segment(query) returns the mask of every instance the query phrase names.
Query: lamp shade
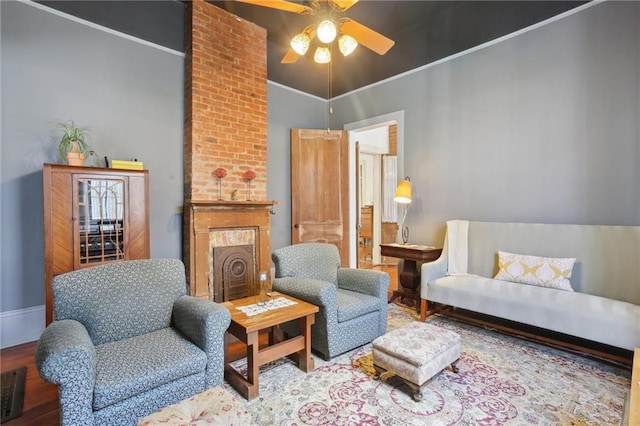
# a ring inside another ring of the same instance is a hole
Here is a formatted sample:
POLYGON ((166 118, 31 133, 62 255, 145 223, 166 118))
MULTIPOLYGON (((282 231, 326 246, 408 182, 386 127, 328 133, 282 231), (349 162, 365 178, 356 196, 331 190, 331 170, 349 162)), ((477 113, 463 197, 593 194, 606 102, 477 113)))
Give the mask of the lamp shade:
POLYGON ((291 48, 300 55, 304 55, 308 51, 310 44, 310 37, 305 33, 300 33, 293 37, 290 43, 291 48))
POLYGON ((349 35, 344 34, 340 37, 338 41, 339 48, 341 52, 344 56, 348 56, 349 54, 353 52, 358 45, 356 39, 349 35))
POLYGON ((317 30, 317 35, 319 40, 323 43, 327 44, 332 42, 335 38, 337 34, 337 29, 334 23, 330 20, 324 20, 318 25, 317 30))
POLYGON ((404 180, 400 181, 395 192, 394 201, 399 203, 406 204, 411 203, 412 199, 412 185, 410 180, 407 176, 404 180))
POLYGON ((329 63, 331 60, 331 53, 329 49, 327 47, 319 46, 316 50, 314 56, 314 60, 316 63, 323 64, 329 63))

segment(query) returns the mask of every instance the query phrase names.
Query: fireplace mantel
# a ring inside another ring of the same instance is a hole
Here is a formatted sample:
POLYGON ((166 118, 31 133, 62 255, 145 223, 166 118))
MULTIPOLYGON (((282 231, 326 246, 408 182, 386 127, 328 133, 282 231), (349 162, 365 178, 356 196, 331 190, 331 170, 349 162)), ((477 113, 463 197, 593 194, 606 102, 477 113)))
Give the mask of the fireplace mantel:
POLYGON ((252 201, 254 200, 240 201, 216 200, 212 201, 188 200, 186 205, 196 210, 221 209, 235 209, 258 208, 266 208, 270 210, 272 206, 277 205, 277 202, 268 200, 262 201, 252 201))
MULTIPOLYGON (((278 203, 271 201, 237 201, 215 200, 211 201, 187 200, 184 209, 184 225, 185 239, 184 256, 190 295, 210 299, 210 257, 211 253, 210 232, 220 230, 255 230, 255 263, 257 271, 270 271, 270 217, 273 206, 278 203)), ((249 284, 248 292, 251 296, 259 293, 259 285, 257 281, 249 284)))

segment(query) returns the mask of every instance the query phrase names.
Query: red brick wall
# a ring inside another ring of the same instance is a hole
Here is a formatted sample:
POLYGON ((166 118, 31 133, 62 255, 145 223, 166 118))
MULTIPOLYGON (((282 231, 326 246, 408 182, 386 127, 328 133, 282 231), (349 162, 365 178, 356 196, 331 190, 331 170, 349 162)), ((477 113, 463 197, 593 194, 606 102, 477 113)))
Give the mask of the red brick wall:
POLYGON ((389 155, 397 155, 397 124, 394 124, 389 126, 389 155))
POLYGON ((238 189, 238 201, 247 200, 248 186, 242 176, 245 171, 252 170, 258 175, 251 184, 251 200, 266 200, 267 120, 267 85, 266 30, 252 23, 248 22, 202 0, 187 1, 185 80, 185 139, 184 143, 185 187, 185 199, 204 201, 218 200, 218 182, 213 173, 216 168, 223 167, 228 171, 222 183, 222 198, 230 201, 232 190, 238 189))

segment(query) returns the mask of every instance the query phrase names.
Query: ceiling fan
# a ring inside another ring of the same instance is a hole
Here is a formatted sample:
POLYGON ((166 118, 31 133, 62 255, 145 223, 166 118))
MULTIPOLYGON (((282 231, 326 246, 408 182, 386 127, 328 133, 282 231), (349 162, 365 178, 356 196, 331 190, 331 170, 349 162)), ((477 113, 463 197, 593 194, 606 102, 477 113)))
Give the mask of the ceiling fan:
POLYGON ((317 39, 317 46, 314 53, 314 61, 318 63, 327 63, 331 61, 331 53, 330 44, 337 38, 340 52, 345 56, 349 55, 360 44, 380 55, 384 55, 396 42, 363 25, 345 16, 345 12, 359 0, 314 0, 309 5, 283 0, 237 0, 235 1, 306 15, 315 18, 315 22, 303 29, 303 31, 293 37, 290 44, 291 46, 281 62, 285 64, 296 62, 300 56, 305 55, 311 46, 311 42, 317 39))

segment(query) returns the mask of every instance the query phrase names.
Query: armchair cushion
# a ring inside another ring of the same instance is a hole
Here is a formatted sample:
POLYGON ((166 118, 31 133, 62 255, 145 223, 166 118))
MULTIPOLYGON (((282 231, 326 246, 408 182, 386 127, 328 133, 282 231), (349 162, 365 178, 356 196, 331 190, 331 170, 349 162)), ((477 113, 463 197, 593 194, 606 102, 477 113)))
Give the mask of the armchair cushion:
POLYGON ((380 309, 380 301, 378 298, 364 294, 348 290, 338 289, 337 294, 337 316, 338 322, 345 322, 369 313, 379 311, 380 309))
POLYGON ((93 409, 97 410, 186 376, 199 373, 204 370, 207 362, 206 355, 195 345, 188 341, 172 328, 166 328, 158 331, 127 339, 101 345, 96 348, 97 362, 97 372, 94 393, 93 409))

